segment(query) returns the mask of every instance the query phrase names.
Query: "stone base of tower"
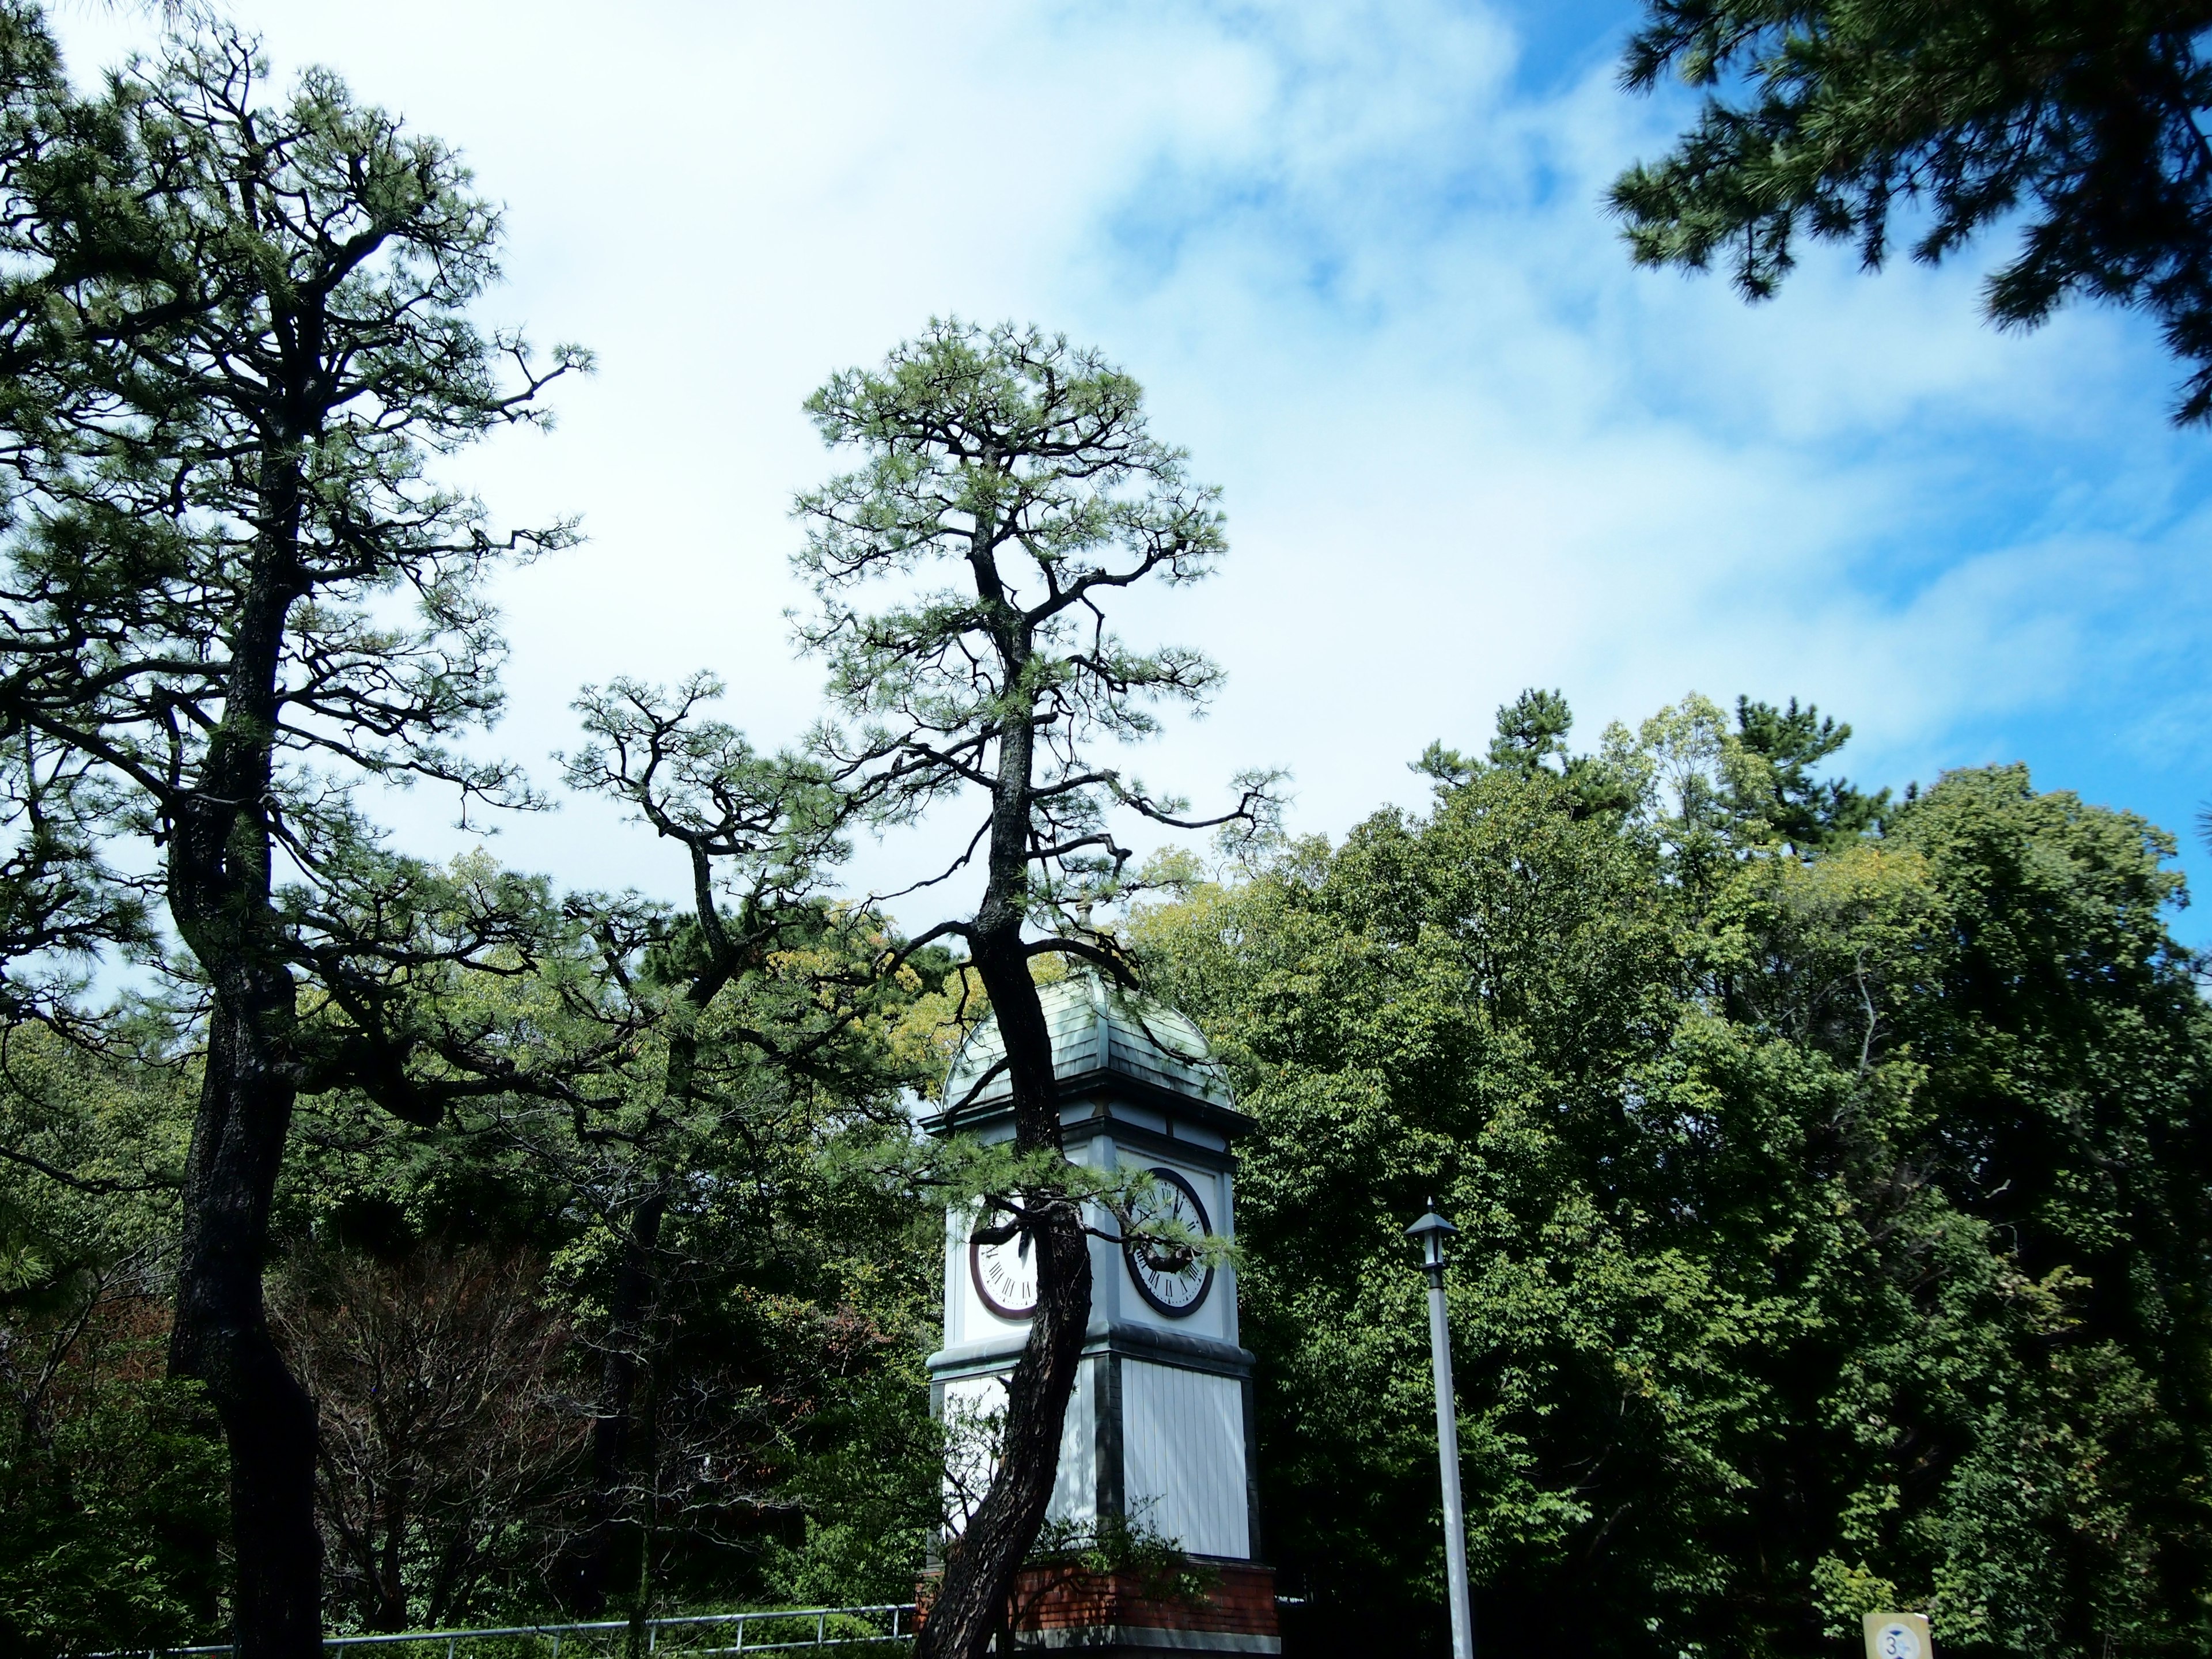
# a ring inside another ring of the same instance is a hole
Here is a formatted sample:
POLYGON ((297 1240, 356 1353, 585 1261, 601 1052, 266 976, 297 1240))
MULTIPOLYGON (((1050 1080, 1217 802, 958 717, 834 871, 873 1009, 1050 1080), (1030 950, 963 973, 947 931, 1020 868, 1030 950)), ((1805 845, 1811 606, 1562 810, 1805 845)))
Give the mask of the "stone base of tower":
MULTIPOLYGON (((1279 1655, 1281 1651, 1273 1569, 1258 1564, 1215 1561, 1205 1564, 1218 1580, 1202 1600, 1158 1599, 1148 1595, 1142 1576, 1134 1572, 1071 1573, 1063 1569, 1037 1568, 1024 1571, 1016 1591, 1018 1647, 1033 1652, 1078 1652, 1100 1659, 1123 1659, 1179 1653, 1279 1655)), ((924 1584, 922 1619, 926 1620, 927 1593, 933 1585, 924 1584)))

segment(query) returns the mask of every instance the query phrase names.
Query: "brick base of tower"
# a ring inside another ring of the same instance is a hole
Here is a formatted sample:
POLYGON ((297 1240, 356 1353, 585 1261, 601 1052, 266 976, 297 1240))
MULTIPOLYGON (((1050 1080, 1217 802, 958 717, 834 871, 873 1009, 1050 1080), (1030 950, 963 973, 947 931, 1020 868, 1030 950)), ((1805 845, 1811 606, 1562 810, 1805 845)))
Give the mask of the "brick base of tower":
MULTIPOLYGON (((1014 1601, 1023 1611, 1016 1625, 1018 1647, 1038 1652, 1077 1651, 1100 1659, 1125 1659, 1176 1653, 1278 1655, 1281 1650, 1272 1568, 1255 1564, 1216 1561, 1206 1565, 1218 1580, 1203 1599, 1158 1599, 1148 1594, 1142 1576, 1133 1572, 1086 1573, 1046 1567, 1024 1571, 1014 1601)), ((925 1580, 921 1591, 922 1623, 933 1583, 925 1580)))

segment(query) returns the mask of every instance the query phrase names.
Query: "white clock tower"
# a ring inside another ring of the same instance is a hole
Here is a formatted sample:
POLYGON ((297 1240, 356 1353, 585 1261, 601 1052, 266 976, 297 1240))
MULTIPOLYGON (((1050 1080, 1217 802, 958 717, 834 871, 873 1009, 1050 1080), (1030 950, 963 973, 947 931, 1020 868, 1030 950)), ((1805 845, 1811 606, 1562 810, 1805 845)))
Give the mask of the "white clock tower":
MULTIPOLYGON (((1253 1460, 1253 1355, 1239 1344, 1235 1269, 1179 1264, 1094 1237, 1091 1241, 1092 1303, 1085 1346, 1064 1424, 1051 1517, 1079 1524, 1115 1516, 1171 1539, 1218 1574, 1219 1588, 1207 1607, 1149 1603, 1110 1584, 1079 1596, 1048 1594, 1024 1625, 1024 1644, 1100 1650, 1278 1653, 1272 1572, 1261 1565, 1253 1460)), ((1156 1177, 1156 1202, 1204 1232, 1235 1237, 1234 1139, 1249 1127, 1198 1028, 1167 1006, 1082 969, 1040 989, 1053 1047, 1067 1157, 1100 1169, 1146 1170, 1156 1177)), ((946 1235, 944 1347, 928 1360, 934 1412, 979 1416, 1003 1407, 1006 1381, 1025 1340, 1035 1298, 1035 1271, 1018 1243, 981 1247, 969 1239, 973 1215, 951 1212, 946 1235)), ((993 1140, 1012 1136, 1010 1091, 1003 1073, 976 1087, 1005 1052, 994 1022, 985 1022, 955 1054, 931 1133, 962 1130, 993 1140)), ((1092 1224, 1112 1234, 1103 1214, 1092 1224)))

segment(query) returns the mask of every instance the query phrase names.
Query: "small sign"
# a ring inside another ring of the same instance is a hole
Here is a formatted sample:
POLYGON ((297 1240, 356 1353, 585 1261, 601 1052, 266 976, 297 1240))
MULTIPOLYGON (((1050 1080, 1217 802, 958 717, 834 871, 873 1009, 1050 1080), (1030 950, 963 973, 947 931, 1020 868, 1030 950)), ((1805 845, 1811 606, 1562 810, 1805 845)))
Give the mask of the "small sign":
POLYGON ((1863 1618, 1867 1659, 1933 1659, 1932 1640, 1928 1619, 1918 1613, 1877 1612, 1866 1613, 1863 1618))

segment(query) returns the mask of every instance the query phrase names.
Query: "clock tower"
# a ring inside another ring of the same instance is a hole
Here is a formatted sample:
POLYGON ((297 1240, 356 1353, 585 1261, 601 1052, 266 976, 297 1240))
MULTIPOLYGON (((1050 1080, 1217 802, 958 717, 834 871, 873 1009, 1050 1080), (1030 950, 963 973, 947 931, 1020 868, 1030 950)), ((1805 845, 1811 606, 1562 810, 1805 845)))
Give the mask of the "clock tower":
MULTIPOLYGON (((1253 1355, 1239 1344, 1236 1272, 1092 1237, 1092 1304, 1085 1349, 1064 1422, 1050 1519, 1082 1528, 1117 1519, 1175 1541, 1217 1580, 1205 1605, 1146 1600, 1136 1584, 1106 1577, 1027 1586, 1023 1645, 1121 1654, 1279 1652, 1271 1570, 1262 1565, 1253 1462, 1253 1355)), ((1198 1028, 1165 1005, 1084 969, 1040 989, 1053 1048, 1066 1155, 1079 1164, 1151 1173, 1152 1206, 1204 1233, 1235 1237, 1234 1141, 1249 1126, 1198 1028)), ((947 1216, 944 1346, 928 1360, 933 1412, 957 1424, 1004 1409, 1006 1382, 1025 1341, 1036 1292, 1034 1267, 1018 1241, 992 1247, 972 1240, 973 1212, 947 1216)), ((1012 1139, 1010 1091, 1003 1073, 988 1076, 1005 1052, 994 1021, 975 1030, 952 1058, 939 1110, 924 1121, 931 1133, 969 1132, 986 1140, 1012 1139)), ((1098 1234, 1115 1231, 1103 1212, 1088 1218, 1098 1234)))

